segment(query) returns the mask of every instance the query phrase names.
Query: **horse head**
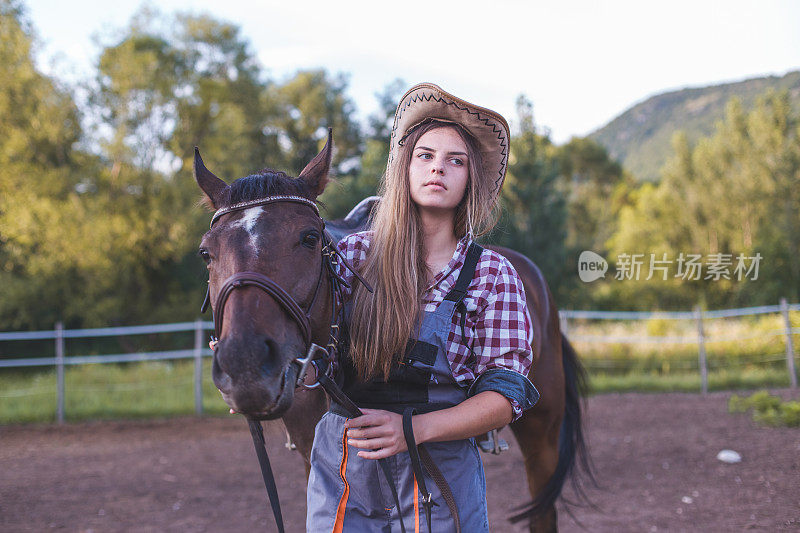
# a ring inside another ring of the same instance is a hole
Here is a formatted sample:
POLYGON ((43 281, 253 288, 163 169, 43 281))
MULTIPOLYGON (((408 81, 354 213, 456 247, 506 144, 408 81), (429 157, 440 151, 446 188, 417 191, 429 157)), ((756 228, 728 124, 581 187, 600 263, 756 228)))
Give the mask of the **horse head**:
POLYGON ((300 369, 295 360, 305 356, 311 341, 325 346, 328 341, 332 302, 329 277, 323 271, 324 224, 316 209, 315 200, 327 184, 332 152, 332 136, 330 130, 325 147, 296 178, 270 169, 237 180, 229 185, 206 168, 196 148, 193 172, 208 204, 216 210, 210 229, 202 238, 199 253, 207 264, 209 279, 208 300, 212 305, 219 340, 213 358, 212 377, 224 400, 232 409, 251 418, 270 419, 280 417, 291 405, 300 369))

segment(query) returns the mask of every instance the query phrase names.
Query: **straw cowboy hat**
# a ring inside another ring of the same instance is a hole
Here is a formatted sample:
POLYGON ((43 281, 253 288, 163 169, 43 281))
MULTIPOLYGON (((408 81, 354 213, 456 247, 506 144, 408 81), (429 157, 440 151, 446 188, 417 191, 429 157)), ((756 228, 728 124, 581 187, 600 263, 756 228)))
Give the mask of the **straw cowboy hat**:
POLYGON ((420 83, 409 89, 401 99, 395 114, 394 123, 390 139, 390 148, 387 169, 391 167, 405 138, 419 126, 433 119, 460 124, 474 137, 480 148, 485 176, 493 182, 492 194, 496 197, 505 178, 508 160, 510 142, 509 127, 506 121, 499 113, 467 102, 449 93, 432 83, 420 83))

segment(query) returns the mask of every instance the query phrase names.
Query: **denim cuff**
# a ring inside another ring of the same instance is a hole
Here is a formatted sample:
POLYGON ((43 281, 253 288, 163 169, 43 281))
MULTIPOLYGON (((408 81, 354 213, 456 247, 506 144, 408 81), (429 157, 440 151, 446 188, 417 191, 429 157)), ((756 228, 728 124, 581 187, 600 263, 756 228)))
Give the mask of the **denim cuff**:
POLYGON ((530 380, 518 372, 503 368, 490 368, 478 376, 468 390, 467 397, 473 396, 481 392, 489 390, 497 392, 514 402, 524 411, 534 406, 539 399, 539 393, 530 380))

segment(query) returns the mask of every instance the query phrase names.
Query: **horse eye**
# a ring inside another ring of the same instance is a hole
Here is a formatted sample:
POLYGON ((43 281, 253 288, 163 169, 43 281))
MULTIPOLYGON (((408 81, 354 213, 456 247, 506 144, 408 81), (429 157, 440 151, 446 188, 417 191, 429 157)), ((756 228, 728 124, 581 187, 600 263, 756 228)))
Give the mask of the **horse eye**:
POLYGON ((319 235, 315 232, 311 232, 304 235, 302 239, 301 244, 309 248, 315 248, 319 240, 319 235))
POLYGON ((208 251, 204 249, 199 249, 198 254, 206 263, 210 263, 211 257, 208 251))

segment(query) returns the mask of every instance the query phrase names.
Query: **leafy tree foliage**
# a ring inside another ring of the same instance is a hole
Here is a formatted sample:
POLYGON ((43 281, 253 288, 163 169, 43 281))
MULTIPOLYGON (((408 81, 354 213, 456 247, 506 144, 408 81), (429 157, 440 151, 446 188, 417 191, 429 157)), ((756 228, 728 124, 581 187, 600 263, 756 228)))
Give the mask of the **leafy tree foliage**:
MULTIPOLYGON (((377 194, 380 180, 385 172, 389 148, 389 138, 391 134, 397 102, 406 88, 406 83, 397 78, 375 94, 378 104, 378 109, 366 119, 368 124, 359 166, 356 171, 341 175, 329 185, 320 200, 325 208, 325 217, 332 219, 344 217, 356 204, 365 198, 377 194)), ((338 137, 334 138, 338 147, 338 137)))
POLYGON ((51 325, 59 316, 57 309, 67 306, 72 293, 73 275, 81 266, 70 248, 73 230, 77 229, 71 219, 78 197, 75 187, 80 178, 78 170, 86 160, 73 150, 80 136, 79 113, 68 92, 35 69, 33 58, 34 39, 21 4, 15 1, 1 0, 0 5, 0 61, 5 72, 0 79, 0 216, 0 322, 5 330, 24 327, 34 322, 45 322, 51 325))
MULTIPOLYGON (((406 84, 396 79, 376 95, 379 106, 363 128, 354 120, 355 106, 347 93, 348 78, 318 69, 298 72, 282 80, 269 79, 238 26, 203 15, 165 15, 145 7, 101 51, 85 105, 78 106, 70 90, 37 71, 33 59, 36 43, 20 0, 0 0, 0 60, 4 67, 0 93, 0 330, 49 328, 58 319, 70 327, 182 320, 196 318, 206 274, 194 251, 210 217, 197 206, 199 193, 190 172, 193 147, 199 145, 209 166, 228 182, 268 166, 296 175, 319 150, 329 127, 335 129, 335 180, 321 198, 329 219, 342 216, 364 197, 375 194, 385 167, 394 108, 406 84)), ((522 251, 539 265, 561 307, 686 308, 700 299, 710 307, 776 302, 780 296, 800 300, 800 122, 787 93, 770 93, 748 114, 734 100, 714 135, 691 145, 684 134, 673 139, 674 156, 663 169, 661 182, 640 185, 594 141, 576 138, 559 147, 535 127, 531 102, 521 96, 517 101, 518 127, 513 133, 508 176, 500 197, 506 214, 488 240, 522 251), (721 280, 628 282, 609 279, 585 285, 576 276, 577 255, 590 249, 613 261, 620 253, 666 253, 674 259, 681 253, 762 255, 758 281, 721 280)))
POLYGON ((32 57, 33 40, 20 4, 4 1, 0 17, 3 39, 0 50, 8 74, 0 82, 0 158, 0 259, 3 293, 0 304, 1 329, 46 328, 59 318, 71 326, 166 321, 195 318, 205 274, 194 250, 209 216, 196 207, 199 193, 190 172, 192 148, 198 144, 215 172, 231 181, 268 165, 297 174, 316 152, 328 125, 337 129, 338 163, 360 156, 361 138, 343 76, 332 77, 323 71, 300 72, 279 84, 267 79, 238 27, 203 16, 179 15, 168 17, 144 8, 100 55, 85 114, 86 131, 80 130, 81 118, 70 93, 36 71, 32 57), (92 153, 76 150, 80 140, 92 153))
POLYGON ((566 218, 566 208, 563 195, 559 189, 559 175, 555 149, 548 136, 537 132, 534 122, 532 103, 521 95, 517 100, 518 130, 511 140, 511 152, 506 180, 500 194, 504 213, 497 227, 488 238, 490 242, 512 248, 525 254, 537 264, 553 289, 559 286, 564 277, 566 218))
MULTIPOLYGON (((777 302, 781 296, 796 301, 800 295, 800 199, 800 146, 797 114, 792 112, 788 94, 770 92, 760 98, 753 112, 745 115, 737 99, 729 103, 725 120, 718 123, 716 133, 690 147, 684 135, 678 134, 673 141, 674 155, 663 171, 659 185, 645 185, 636 191, 634 203, 621 209, 618 230, 610 241, 614 252, 645 250, 677 258, 680 253, 702 254, 704 261, 711 254, 731 254, 730 279, 704 279, 683 281, 679 278, 631 290, 648 296, 640 300, 645 307, 667 302, 686 307, 698 298, 711 307, 777 302), (737 280, 733 273, 739 253, 752 258, 758 252, 762 257, 757 280, 737 280)), ((619 298, 633 297, 632 293, 621 293, 619 298)))
POLYGON ((347 80, 345 75, 331 76, 322 69, 298 73, 284 83, 272 87, 266 96, 277 108, 268 128, 278 137, 279 156, 271 155, 276 161, 276 167, 284 169, 290 174, 299 174, 302 169, 319 151, 324 143, 328 128, 334 129, 336 150, 333 162, 339 173, 355 168, 361 151, 361 134, 359 126, 353 119, 355 112, 354 104, 346 94, 347 80))
POLYGON ((567 206, 566 229, 566 249, 565 276, 556 291, 561 304, 570 308, 584 308, 592 306, 606 307, 610 302, 603 301, 602 292, 595 289, 602 281, 592 286, 581 282, 577 274, 577 267, 580 253, 588 249, 606 258, 608 253, 607 241, 615 233, 620 208, 628 203, 630 193, 635 184, 633 177, 624 171, 619 163, 611 159, 604 148, 589 138, 572 138, 569 142, 555 149, 560 178, 559 185, 567 206))

